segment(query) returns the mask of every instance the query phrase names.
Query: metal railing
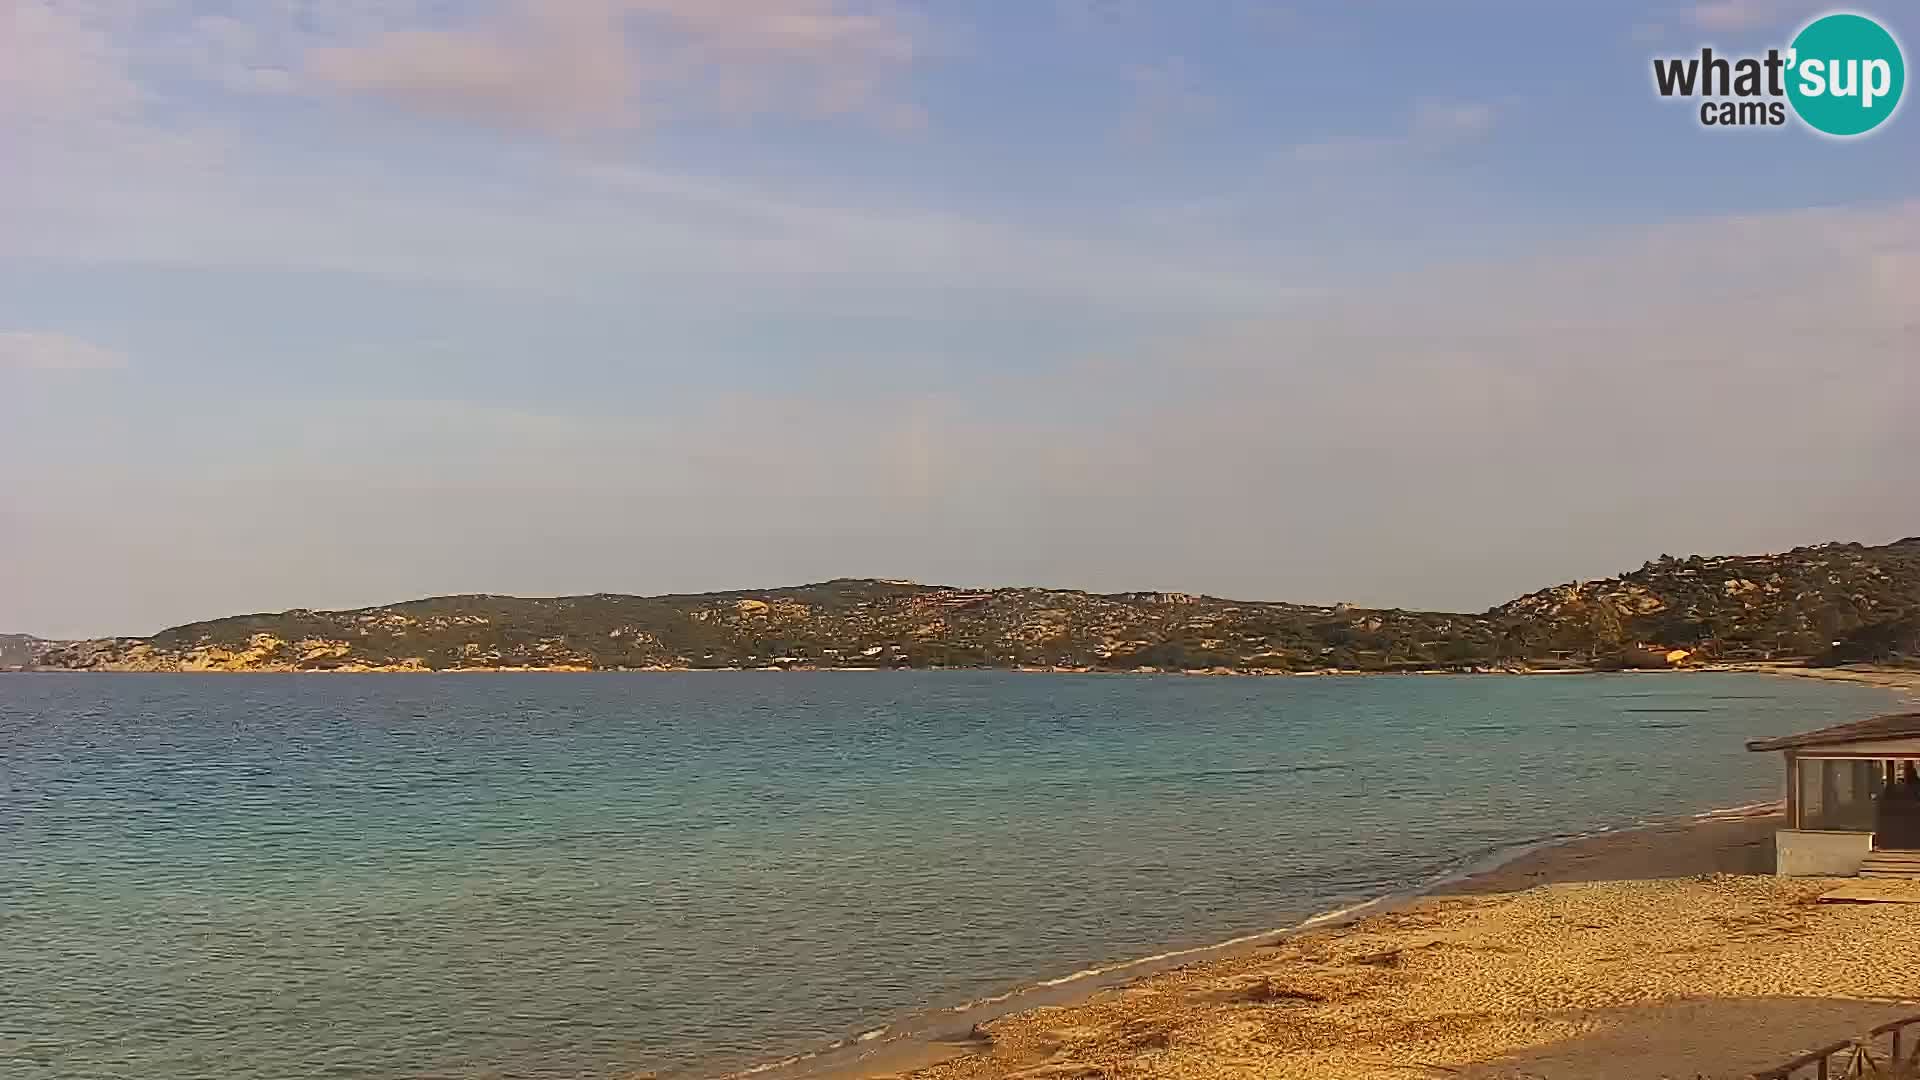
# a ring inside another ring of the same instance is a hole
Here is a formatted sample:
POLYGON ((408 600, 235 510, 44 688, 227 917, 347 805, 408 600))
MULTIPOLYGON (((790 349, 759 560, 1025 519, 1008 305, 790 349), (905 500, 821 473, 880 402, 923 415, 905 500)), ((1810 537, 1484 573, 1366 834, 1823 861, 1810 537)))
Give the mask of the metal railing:
POLYGON ((1920 1077, 1920 1031, 1909 1032, 1908 1028, 1920 1028, 1920 1014, 1879 1025, 1861 1037, 1838 1042, 1798 1057, 1773 1069, 1752 1074, 1752 1080, 1830 1080, 1835 1076, 1847 1078, 1870 1077, 1920 1077), (1840 1071, 1834 1071, 1837 1057, 1840 1071))

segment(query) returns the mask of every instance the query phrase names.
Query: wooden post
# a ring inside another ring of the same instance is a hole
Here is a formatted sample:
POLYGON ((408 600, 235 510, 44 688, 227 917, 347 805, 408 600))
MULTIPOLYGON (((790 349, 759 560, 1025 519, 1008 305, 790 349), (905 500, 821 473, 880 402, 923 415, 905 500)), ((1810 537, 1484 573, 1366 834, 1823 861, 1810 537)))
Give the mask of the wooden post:
POLYGON ((1800 800, 1797 779, 1797 755, 1790 750, 1783 754, 1786 774, 1785 820, 1788 829, 1800 829, 1800 800))

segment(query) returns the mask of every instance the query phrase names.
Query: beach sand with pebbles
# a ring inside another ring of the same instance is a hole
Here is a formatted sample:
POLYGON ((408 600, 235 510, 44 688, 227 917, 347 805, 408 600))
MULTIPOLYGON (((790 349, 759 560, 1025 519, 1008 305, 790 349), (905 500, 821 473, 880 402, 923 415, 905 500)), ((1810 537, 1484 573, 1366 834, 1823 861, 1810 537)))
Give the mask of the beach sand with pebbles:
POLYGON ((1030 1010, 989 1023, 970 1054, 901 1074, 922 1080, 1064 1080, 1072 1078, 1512 1078, 1740 1077, 1893 1018, 1920 1012, 1920 905, 1815 903, 1836 881, 1767 877, 1775 817, 1709 821, 1599 836, 1540 850, 1402 906, 1346 925, 1288 935, 1234 955, 1143 977, 1075 1004, 1030 1010))

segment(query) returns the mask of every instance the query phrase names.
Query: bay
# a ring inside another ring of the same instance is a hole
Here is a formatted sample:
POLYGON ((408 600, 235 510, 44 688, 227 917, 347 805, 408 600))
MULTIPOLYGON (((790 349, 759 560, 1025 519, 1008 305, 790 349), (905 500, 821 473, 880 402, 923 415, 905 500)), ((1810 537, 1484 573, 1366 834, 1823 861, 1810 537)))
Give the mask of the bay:
POLYGON ((1893 695, 1868 688, 1741 674, 1514 677, 1235 678, 878 672, 545 675, 0 675, 0 1074, 24 1080, 219 1080, 622 1077, 645 1069, 701 1075, 749 1065, 907 1016, 1133 956, 1208 943, 1419 883, 1517 844, 1779 797, 1778 762, 1742 742, 1886 711, 1893 695))

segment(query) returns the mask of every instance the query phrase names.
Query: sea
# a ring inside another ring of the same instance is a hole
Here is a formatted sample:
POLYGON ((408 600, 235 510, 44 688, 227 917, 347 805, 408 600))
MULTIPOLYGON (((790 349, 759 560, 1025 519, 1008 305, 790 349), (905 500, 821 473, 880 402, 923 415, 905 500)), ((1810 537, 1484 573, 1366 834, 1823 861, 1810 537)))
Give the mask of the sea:
POLYGON ((1742 742, 1885 712, 1895 696, 1873 688, 1746 674, 1247 678, 950 672, 730 673, 567 675, 0 675, 0 1075, 13 1080, 381 1080, 720 1076, 828 1048, 877 1045, 1013 991, 1274 927, 1423 884, 1532 843, 1777 799, 1780 765, 1742 742))

